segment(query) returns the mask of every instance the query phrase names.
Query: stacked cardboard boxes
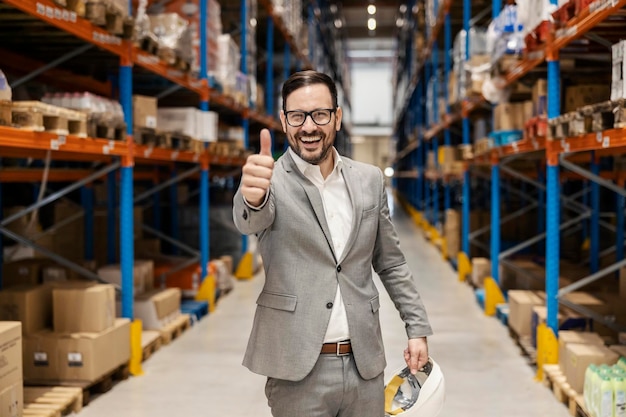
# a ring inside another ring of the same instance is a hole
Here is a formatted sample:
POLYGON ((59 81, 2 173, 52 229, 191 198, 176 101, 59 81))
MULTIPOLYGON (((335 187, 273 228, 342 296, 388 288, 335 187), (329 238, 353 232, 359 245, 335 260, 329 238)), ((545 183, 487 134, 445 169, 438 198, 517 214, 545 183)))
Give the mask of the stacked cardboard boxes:
POLYGON ((130 321, 126 319, 115 319, 115 291, 112 285, 84 283, 65 283, 50 285, 52 301, 52 329, 48 328, 24 335, 24 356, 23 361, 24 379, 31 381, 58 381, 71 380, 92 382, 112 371, 130 359, 130 321))
POLYGON ((445 211, 444 236, 447 247, 446 250, 449 258, 456 259, 457 256, 460 249, 460 227, 461 223, 460 218, 460 214, 455 210, 449 209, 445 211))
POLYGON ((143 329, 148 330, 159 330, 180 316, 181 296, 181 291, 178 287, 159 290, 152 290, 139 296, 135 297, 134 309, 135 317, 142 321, 143 329))
POLYGON ((0 416, 5 417, 21 417, 23 406, 23 382, 22 359, 22 334, 21 323, 10 321, 0 321, 0 351, 1 355, 0 366, 0 416))
POLYGON ((626 97, 626 84, 624 80, 624 76, 626 68, 626 40, 623 40, 612 46, 612 73, 611 94, 610 96, 611 100, 618 100, 626 97))

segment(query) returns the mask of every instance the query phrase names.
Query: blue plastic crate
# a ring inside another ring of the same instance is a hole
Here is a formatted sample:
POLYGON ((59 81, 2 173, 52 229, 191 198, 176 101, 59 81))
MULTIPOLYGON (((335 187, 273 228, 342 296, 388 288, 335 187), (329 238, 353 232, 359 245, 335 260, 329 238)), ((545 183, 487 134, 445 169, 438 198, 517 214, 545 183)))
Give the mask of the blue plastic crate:
POLYGON ((204 301, 186 300, 181 300, 181 312, 185 314, 189 314, 192 319, 192 324, 198 321, 209 313, 208 302, 204 301))
POLYGON ((521 140, 523 137, 523 130, 503 130, 501 131, 497 131, 491 132, 489 136, 493 139, 494 146, 502 146, 521 140))
POLYGON ((496 305, 496 316, 500 321, 503 325, 508 326, 509 307, 507 303, 504 303, 496 305))

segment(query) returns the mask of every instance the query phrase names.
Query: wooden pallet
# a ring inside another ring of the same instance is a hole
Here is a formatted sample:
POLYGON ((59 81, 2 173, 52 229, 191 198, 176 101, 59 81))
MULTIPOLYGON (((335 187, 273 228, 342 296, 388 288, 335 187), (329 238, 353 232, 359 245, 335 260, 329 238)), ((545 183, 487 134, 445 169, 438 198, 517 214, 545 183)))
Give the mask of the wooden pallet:
POLYGON ((122 141, 126 141, 126 127, 124 123, 117 121, 106 120, 99 117, 91 117, 87 123, 87 133, 90 138, 99 138, 111 140, 122 141))
POLYGON ((138 127, 134 127, 133 137, 134 143, 147 146, 154 147, 169 147, 166 139, 165 135, 159 132, 155 128, 138 127))
POLYGON ((144 330, 142 333, 142 363, 148 359, 157 351, 161 348, 162 344, 161 335, 159 331, 144 330))
POLYGON ((85 406, 90 402, 92 396, 108 392, 113 386, 115 382, 128 379, 130 375, 128 363, 124 363, 101 377, 94 381, 72 380, 26 380, 24 385, 36 387, 74 387, 82 390, 82 405, 85 406))
POLYGON ((161 336, 161 340, 164 345, 171 343, 171 341, 177 338, 186 330, 191 327, 190 316, 187 314, 181 314, 176 318, 159 330, 161 336))
POLYGON ((139 48, 143 50, 152 55, 157 55, 159 48, 158 41, 153 34, 149 34, 137 40, 137 44, 139 48))
POLYGON ((61 135, 75 135, 81 137, 87 137, 87 118, 86 114, 81 112, 63 108, 36 101, 17 101, 12 103, 11 107, 12 119, 12 124, 24 130, 39 131, 44 131, 54 133, 61 135))
POLYGON ((558 401, 568 407, 570 415, 576 417, 586 417, 589 415, 585 408, 583 397, 571 388, 560 368, 559 365, 549 364, 551 365, 543 365, 543 384, 551 390, 558 401))
POLYGON ((520 349, 521 353, 527 360, 530 365, 535 366, 537 363, 537 353, 536 348, 532 345, 532 341, 530 336, 520 336, 509 326, 509 333, 511 337, 515 342, 520 349))
POLYGON ((584 120, 584 133, 601 132, 605 130, 613 128, 615 123, 615 115, 614 110, 616 106, 614 102, 608 101, 583 107, 580 110, 584 120))
POLYGON ((24 387, 24 400, 23 417, 58 417, 65 416, 71 413, 77 413, 81 411, 83 406, 83 389, 74 387, 24 387))

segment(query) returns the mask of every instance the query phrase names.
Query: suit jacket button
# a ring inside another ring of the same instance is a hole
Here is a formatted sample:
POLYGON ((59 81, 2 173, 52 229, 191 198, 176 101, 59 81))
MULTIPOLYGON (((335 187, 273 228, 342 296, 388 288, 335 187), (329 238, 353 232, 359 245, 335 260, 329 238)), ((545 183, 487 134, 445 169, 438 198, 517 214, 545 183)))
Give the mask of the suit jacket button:
POLYGON ((332 302, 328 302, 326 305, 326 306, 328 309, 332 309, 333 305, 333 304, 332 302))
POLYGON ((342 269, 340 265, 338 265, 336 269, 338 271, 336 272, 341 272, 342 269))

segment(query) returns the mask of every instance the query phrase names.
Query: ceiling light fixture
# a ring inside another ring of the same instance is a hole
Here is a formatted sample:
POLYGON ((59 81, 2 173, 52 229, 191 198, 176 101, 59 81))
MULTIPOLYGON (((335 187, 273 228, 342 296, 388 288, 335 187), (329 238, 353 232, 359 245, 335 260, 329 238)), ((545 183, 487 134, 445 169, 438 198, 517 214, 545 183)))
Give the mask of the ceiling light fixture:
POLYGON ((367 24, 368 28, 370 31, 374 31, 376 28, 376 19, 374 18, 369 18, 367 24))
POLYGON ((369 15, 375 15, 376 13, 376 6, 373 4, 369 4, 367 8, 367 11, 369 15))

